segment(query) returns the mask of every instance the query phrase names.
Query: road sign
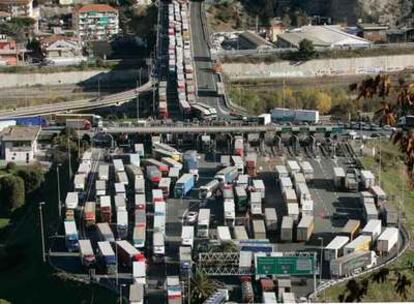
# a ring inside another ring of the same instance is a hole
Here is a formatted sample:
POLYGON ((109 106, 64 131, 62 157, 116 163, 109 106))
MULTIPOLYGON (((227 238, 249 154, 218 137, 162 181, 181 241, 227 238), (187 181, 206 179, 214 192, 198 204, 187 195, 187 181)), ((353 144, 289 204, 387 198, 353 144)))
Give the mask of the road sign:
POLYGON ((256 256, 256 267, 255 271, 256 275, 310 275, 314 274, 316 267, 316 263, 315 256, 312 255, 308 256, 256 256))

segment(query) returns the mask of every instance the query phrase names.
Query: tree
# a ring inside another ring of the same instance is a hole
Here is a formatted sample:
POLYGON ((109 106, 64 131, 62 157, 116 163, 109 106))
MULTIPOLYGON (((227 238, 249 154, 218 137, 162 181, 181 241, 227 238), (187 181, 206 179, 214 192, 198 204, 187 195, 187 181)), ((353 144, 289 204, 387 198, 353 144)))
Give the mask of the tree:
POLYGON ((332 100, 331 96, 324 92, 317 92, 314 97, 314 101, 313 108, 316 108, 321 114, 325 114, 329 112, 331 110, 332 104, 332 100))
POLYGON ((397 280, 394 286, 396 291, 402 298, 406 300, 407 299, 407 295, 408 289, 411 285, 413 283, 405 276, 407 275, 403 275, 399 272, 396 273, 397 276, 397 280))
POLYGON ((25 190, 27 194, 29 194, 38 189, 44 180, 44 173, 42 169, 39 165, 34 165, 32 166, 27 167, 23 168, 20 168, 17 172, 17 176, 21 177, 23 179, 25 186, 25 190))
POLYGON ((314 47, 313 42, 307 39, 303 39, 301 42, 300 40, 298 54, 299 59, 304 60, 310 60, 314 58, 316 54, 315 48, 314 47))
POLYGON ((18 208, 23 205, 25 200, 25 196, 24 181, 19 177, 11 175, 7 175, 0 179, 0 186, 1 202, 6 209, 10 211, 18 208))
POLYGON ((376 272, 373 274, 371 276, 372 281, 377 282, 375 283, 381 284, 385 282, 388 277, 388 276, 390 272, 388 268, 385 267, 383 268, 377 272, 376 272))
POLYGON ((195 303, 202 303, 210 296, 216 291, 216 284, 210 279, 202 273, 200 272, 196 272, 195 276, 191 279, 190 283, 191 285, 191 298, 194 304, 195 303))

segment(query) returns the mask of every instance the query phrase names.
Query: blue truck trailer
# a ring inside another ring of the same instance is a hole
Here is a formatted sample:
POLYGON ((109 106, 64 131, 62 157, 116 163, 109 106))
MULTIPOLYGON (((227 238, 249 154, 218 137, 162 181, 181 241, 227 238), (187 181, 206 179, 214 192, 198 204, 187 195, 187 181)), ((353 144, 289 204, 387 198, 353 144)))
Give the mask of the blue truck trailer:
POLYGON ((16 125, 35 126, 42 126, 44 127, 48 125, 48 122, 44 117, 40 116, 29 116, 25 117, 15 117, 7 119, 8 120, 14 120, 16 123, 16 125))
POLYGON ((186 151, 183 155, 184 168, 186 172, 193 174, 196 178, 197 181, 198 177, 198 156, 197 151, 193 150, 188 150, 190 151, 186 151))
POLYGON ((188 173, 183 175, 182 175, 176 183, 174 189, 174 195, 176 198, 180 198, 185 196, 194 186, 195 182, 194 178, 194 174, 188 173))
POLYGON ((67 248, 69 252, 78 251, 79 249, 79 239, 76 224, 74 221, 65 221, 64 223, 65 237, 65 243, 67 248))

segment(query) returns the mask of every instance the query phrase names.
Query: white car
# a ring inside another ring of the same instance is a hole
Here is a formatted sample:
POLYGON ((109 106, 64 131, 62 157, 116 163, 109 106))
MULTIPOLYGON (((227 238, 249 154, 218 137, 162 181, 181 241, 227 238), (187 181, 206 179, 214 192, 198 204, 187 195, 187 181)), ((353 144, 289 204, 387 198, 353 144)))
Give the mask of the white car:
POLYGON ((187 213, 186 218, 185 218, 187 223, 192 224, 196 223, 198 215, 198 212, 191 211, 187 213))

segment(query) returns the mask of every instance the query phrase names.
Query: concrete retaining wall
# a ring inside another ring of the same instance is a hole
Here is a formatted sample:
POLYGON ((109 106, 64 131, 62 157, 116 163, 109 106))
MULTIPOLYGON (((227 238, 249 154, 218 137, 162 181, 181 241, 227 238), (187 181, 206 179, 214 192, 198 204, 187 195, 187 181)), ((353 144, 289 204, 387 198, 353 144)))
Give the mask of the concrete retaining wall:
MULTIPOLYGON (((114 81, 134 81, 138 79, 139 70, 131 69, 126 70, 96 70, 63 72, 53 73, 0 73, 0 88, 13 87, 33 86, 38 85, 50 85, 73 84, 81 83, 85 85, 96 85, 99 78, 102 85, 103 84, 114 81)), ((142 76, 144 77, 144 72, 142 76)))
POLYGON ((353 58, 327 59, 313 60, 305 62, 296 62, 282 61, 269 64, 263 63, 258 64, 240 63, 223 63, 224 71, 231 79, 277 78, 282 77, 309 77, 330 76, 374 74, 380 72, 394 72, 406 69, 414 69, 414 54, 410 55, 381 56, 375 57, 353 58))

